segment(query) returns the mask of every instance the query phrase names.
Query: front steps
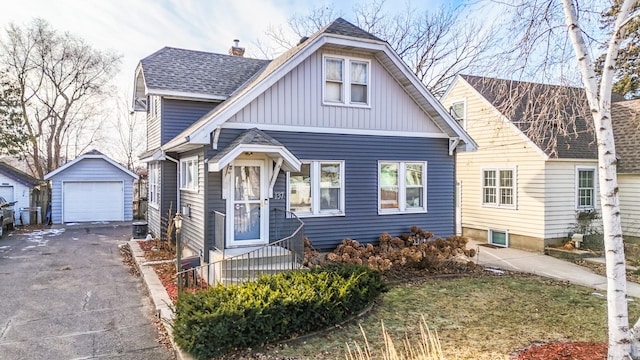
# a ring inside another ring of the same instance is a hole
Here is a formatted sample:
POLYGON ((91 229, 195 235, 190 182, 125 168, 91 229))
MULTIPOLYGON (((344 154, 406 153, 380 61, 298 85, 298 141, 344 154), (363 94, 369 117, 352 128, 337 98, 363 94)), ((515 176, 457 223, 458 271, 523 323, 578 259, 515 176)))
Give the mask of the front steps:
POLYGON ((284 248, 283 247, 258 247, 226 249, 224 254, 220 251, 210 251, 209 283, 213 285, 220 283, 224 285, 240 284, 246 281, 252 281, 264 275, 271 275, 279 273, 304 268, 301 264, 297 263, 295 257, 294 253, 284 248))

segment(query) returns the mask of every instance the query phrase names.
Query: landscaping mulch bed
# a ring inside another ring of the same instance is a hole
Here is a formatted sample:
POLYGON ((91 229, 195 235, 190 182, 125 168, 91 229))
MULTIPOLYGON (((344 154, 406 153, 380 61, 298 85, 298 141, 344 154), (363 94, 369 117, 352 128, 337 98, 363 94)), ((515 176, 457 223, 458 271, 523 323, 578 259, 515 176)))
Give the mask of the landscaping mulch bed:
MULTIPOLYGON (((552 341, 544 343, 537 342, 523 349, 515 351, 508 357, 512 360, 537 359, 564 360, 592 360, 607 359, 607 344, 599 342, 564 342, 552 341)), ((428 271, 410 268, 393 268, 385 273, 387 280, 396 286, 407 287, 419 285, 433 278, 456 278, 468 276, 509 276, 513 277, 526 276, 518 273, 505 272, 498 274, 485 271, 482 267, 469 264, 449 263, 438 269, 428 271)), ((305 358, 281 354, 285 349, 295 347, 295 343, 290 344, 286 343, 267 345, 256 353, 256 349, 247 349, 227 354, 219 359, 223 360, 295 360, 305 358)), ((175 302, 177 295, 175 268, 173 262, 164 264, 152 265, 159 277, 171 299, 175 302)), ((163 248, 163 244, 155 241, 139 241, 141 249, 145 252, 145 256, 148 261, 171 259, 176 256, 170 251, 163 248)), ((599 274, 604 274, 604 265, 590 263, 579 260, 575 262, 590 268, 599 274)), ((122 260, 127 264, 133 261, 130 255, 121 248, 122 260)), ((640 276, 629 272, 629 281, 640 281, 640 276)), ((129 270, 132 275, 139 276, 134 266, 129 270)), ((337 354, 326 354, 330 356, 337 354)))

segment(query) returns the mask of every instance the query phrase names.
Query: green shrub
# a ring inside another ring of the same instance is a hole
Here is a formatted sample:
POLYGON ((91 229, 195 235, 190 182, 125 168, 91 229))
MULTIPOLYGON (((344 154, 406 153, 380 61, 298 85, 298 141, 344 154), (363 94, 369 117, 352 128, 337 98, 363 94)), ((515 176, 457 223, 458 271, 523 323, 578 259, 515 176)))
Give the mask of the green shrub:
POLYGON ((223 354, 233 349, 251 347, 323 329, 343 321, 363 310, 382 292, 386 289, 380 272, 361 266, 334 265, 307 271, 297 271, 262 277, 256 281, 228 287, 220 285, 195 294, 183 293, 178 298, 173 328, 175 341, 179 346, 199 359, 209 359, 223 354))

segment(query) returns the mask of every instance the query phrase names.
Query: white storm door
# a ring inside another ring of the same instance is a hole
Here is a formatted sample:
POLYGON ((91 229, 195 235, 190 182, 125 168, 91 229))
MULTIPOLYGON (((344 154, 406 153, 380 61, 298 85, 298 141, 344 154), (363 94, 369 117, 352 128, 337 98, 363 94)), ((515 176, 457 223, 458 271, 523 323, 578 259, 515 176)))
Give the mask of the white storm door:
POLYGON ((230 247, 263 245, 268 243, 268 200, 266 196, 266 178, 264 161, 248 160, 236 160, 233 165, 230 188, 231 193, 227 200, 227 245, 230 247))

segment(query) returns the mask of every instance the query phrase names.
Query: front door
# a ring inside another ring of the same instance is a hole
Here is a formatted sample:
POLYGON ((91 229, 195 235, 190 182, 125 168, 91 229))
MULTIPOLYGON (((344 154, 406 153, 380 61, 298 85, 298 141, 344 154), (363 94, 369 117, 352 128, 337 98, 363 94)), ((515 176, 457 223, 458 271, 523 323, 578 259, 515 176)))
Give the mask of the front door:
POLYGON ((266 196, 266 178, 264 161, 248 160, 236 160, 233 164, 229 187, 231 193, 227 202, 227 238, 229 247, 260 245, 268 243, 268 200, 266 196))

